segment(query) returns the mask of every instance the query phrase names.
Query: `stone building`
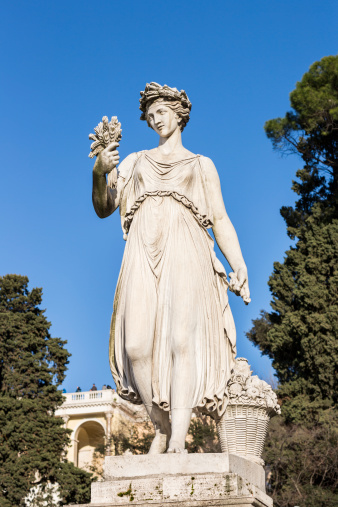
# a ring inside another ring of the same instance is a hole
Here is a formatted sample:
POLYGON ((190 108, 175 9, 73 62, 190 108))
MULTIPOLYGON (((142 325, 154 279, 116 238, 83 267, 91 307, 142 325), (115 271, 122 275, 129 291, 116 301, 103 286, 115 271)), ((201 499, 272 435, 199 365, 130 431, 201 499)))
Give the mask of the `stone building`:
POLYGON ((71 444, 67 451, 67 459, 80 468, 89 470, 93 463, 94 450, 100 447, 103 449, 105 444, 111 440, 111 437, 136 423, 145 421, 147 417, 146 413, 142 405, 135 405, 120 398, 114 389, 106 389, 102 390, 70 393, 64 394, 65 400, 62 406, 56 411, 55 415, 64 419, 65 427, 72 430, 71 439, 71 444))

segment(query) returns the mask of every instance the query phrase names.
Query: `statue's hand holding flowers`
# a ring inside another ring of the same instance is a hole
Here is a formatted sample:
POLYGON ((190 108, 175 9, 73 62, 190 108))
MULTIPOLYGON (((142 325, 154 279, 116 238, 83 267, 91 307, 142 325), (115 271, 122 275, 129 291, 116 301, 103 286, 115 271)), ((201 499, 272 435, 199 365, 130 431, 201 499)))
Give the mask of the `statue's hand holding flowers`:
POLYGON ((94 168, 94 171, 99 174, 108 174, 118 165, 120 157, 119 158, 119 153, 116 148, 120 145, 116 142, 113 142, 108 145, 108 147, 103 150, 97 157, 94 168))
MULTIPOLYGON (((116 149, 119 145, 122 135, 121 123, 119 123, 117 117, 114 115, 108 123, 108 117, 104 116, 99 124, 94 128, 95 134, 90 134, 88 138, 94 141, 91 145, 91 151, 89 155, 90 159, 97 155, 97 159, 94 168, 94 173, 101 175, 109 174, 119 163, 119 153, 116 149)), ((117 176, 117 172, 114 179, 116 184, 117 176)))

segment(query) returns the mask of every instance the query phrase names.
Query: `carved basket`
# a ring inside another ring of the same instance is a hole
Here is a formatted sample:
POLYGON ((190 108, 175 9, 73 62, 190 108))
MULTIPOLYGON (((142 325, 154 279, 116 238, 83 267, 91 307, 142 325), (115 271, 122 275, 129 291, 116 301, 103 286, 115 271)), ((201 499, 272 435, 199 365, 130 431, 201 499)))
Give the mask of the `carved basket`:
POLYGON ((237 358, 232 375, 228 382, 227 387, 229 398, 229 403, 223 415, 217 422, 217 428, 222 451, 244 457, 261 465, 265 465, 261 457, 264 445, 270 418, 277 414, 280 414, 280 408, 277 402, 277 398, 271 387, 265 382, 261 380, 256 376, 251 376, 250 366, 245 358, 237 358))

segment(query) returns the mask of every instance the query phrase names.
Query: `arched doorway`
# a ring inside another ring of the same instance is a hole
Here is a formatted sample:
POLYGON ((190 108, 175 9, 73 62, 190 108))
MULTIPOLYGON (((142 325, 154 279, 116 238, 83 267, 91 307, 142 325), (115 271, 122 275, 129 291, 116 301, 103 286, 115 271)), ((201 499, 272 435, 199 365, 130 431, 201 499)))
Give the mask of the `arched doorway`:
POLYGON ((100 449, 104 453, 105 433, 103 426, 99 423, 95 421, 86 421, 77 429, 77 466, 82 469, 92 472, 91 468, 93 465, 93 456, 96 449, 100 449))

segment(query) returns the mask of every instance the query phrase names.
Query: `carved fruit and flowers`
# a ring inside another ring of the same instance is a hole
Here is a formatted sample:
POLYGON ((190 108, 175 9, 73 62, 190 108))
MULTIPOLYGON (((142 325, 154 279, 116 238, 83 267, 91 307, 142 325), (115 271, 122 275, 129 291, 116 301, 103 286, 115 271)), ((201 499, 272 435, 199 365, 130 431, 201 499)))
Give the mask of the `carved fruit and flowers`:
POLYGON ((256 375, 252 376, 249 366, 244 358, 237 358, 233 372, 233 373, 228 382, 227 387, 230 405, 248 405, 266 408, 279 414, 280 414, 280 408, 277 401, 277 397, 271 387, 264 381, 259 379, 256 375))

